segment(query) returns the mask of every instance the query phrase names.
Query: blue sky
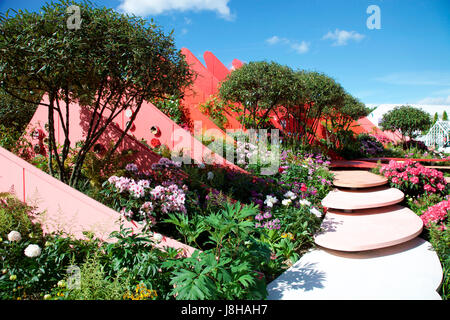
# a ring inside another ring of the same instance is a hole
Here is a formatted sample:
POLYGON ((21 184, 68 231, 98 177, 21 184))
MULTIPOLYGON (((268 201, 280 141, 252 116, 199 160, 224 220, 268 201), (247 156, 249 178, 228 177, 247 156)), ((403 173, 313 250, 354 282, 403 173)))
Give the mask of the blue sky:
MULTIPOLYGON (((202 60, 203 51, 210 50, 226 65, 230 66, 232 59, 237 58, 244 62, 266 60, 288 65, 295 69, 304 69, 324 72, 342 84, 346 90, 367 104, 401 104, 438 105, 449 112, 450 106, 450 0, 308 0, 302 1, 284 0, 280 1, 256 0, 93 0, 96 4, 134 13, 148 19, 152 18, 168 32, 174 29, 177 48, 186 47, 202 60), (365 11, 371 4, 380 7, 381 29, 369 29, 366 22, 371 15, 365 11)), ((35 0, 0 0, 0 11, 4 12, 8 8, 36 10, 47 1, 35 0)))

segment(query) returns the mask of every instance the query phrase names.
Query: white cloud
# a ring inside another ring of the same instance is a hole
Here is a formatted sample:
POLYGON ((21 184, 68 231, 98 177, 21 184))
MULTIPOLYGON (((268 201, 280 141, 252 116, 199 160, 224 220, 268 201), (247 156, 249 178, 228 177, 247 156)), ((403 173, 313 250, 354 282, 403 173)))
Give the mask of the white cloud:
POLYGON ((310 43, 308 42, 303 41, 300 43, 292 43, 291 46, 295 51, 301 54, 308 52, 309 50, 310 43))
POLYGON ((358 33, 354 31, 349 31, 336 29, 334 32, 329 31, 323 38, 324 39, 329 39, 334 40, 333 45, 336 46, 340 46, 347 45, 348 41, 352 40, 358 42, 362 40, 365 36, 365 35, 358 33))
MULTIPOLYGON (((423 72, 402 72, 392 73, 382 77, 376 78, 377 81, 393 85, 401 85, 424 86, 450 86, 450 73, 435 72, 429 71, 425 71, 423 72)), ((436 94, 449 94, 449 89, 437 91, 436 94)))
POLYGON ((185 16, 184 20, 187 25, 191 25, 192 24, 192 20, 186 17, 185 16))
POLYGON ((266 42, 271 45, 274 45, 280 43, 286 44, 290 42, 289 40, 285 38, 281 38, 277 36, 273 36, 273 37, 266 39, 266 42))
POLYGON ((305 53, 309 51, 310 43, 308 42, 303 41, 299 43, 295 41, 292 41, 286 38, 281 38, 277 36, 273 36, 270 38, 266 39, 266 43, 270 45, 274 45, 279 44, 288 45, 295 51, 300 54, 301 54, 305 53))
POLYGON ((450 95, 446 97, 428 97, 423 99, 418 102, 418 104, 435 105, 450 105, 450 95))
POLYGON ((227 20, 232 20, 233 18, 231 11, 228 5, 229 0, 121 0, 121 4, 119 5, 118 9, 125 12, 142 16, 151 15, 157 15, 165 12, 176 11, 214 11, 221 17, 227 20))
POLYGON ((446 89, 440 90, 433 92, 433 94, 440 95, 450 95, 450 88, 446 89))

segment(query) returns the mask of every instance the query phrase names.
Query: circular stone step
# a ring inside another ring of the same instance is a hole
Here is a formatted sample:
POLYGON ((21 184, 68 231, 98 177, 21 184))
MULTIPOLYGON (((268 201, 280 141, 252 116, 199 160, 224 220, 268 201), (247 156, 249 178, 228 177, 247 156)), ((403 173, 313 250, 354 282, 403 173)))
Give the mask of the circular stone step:
POLYGON ((380 187, 375 187, 377 188, 350 190, 351 189, 334 189, 322 200, 322 204, 324 207, 343 210, 352 210, 376 208, 393 205, 403 201, 404 197, 403 192, 396 188, 380 187))
POLYGON ((334 177, 335 175, 333 184, 338 187, 353 188, 365 188, 376 187, 384 185, 388 183, 388 179, 384 177, 375 174, 367 171, 357 170, 345 170, 341 171, 333 171, 334 177))
POLYGON ((322 230, 315 235, 315 243, 321 246, 329 249, 352 252, 383 248, 395 245, 411 240, 420 234, 423 228, 423 222, 415 213, 408 208, 398 205, 372 209, 359 210, 355 213, 343 213, 333 209, 328 210, 321 226, 322 230))
POLYGON ((318 249, 309 252, 302 256, 299 261, 268 285, 268 300, 441 300, 437 292, 442 280, 442 268, 438 256, 433 250, 431 244, 420 238, 415 238, 407 242, 387 248, 356 253, 340 253, 332 250, 318 249))

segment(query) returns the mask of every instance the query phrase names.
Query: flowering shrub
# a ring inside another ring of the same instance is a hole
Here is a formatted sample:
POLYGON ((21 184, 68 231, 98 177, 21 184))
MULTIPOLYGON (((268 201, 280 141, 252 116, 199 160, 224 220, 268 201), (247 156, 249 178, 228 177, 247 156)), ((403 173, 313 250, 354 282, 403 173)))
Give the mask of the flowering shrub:
MULTIPOLYGON (((125 176, 111 176, 105 183, 102 193, 114 208, 122 213, 126 218, 146 222, 146 227, 150 227, 156 224, 156 218, 171 213, 179 212, 186 213, 185 203, 186 199, 187 185, 182 185, 181 187, 172 181, 166 180, 160 184, 154 182, 154 177, 161 178, 161 175, 153 175, 149 173, 139 175, 137 166, 129 163, 126 167, 129 177, 125 176)), ((152 165, 152 169, 160 172, 167 169, 178 168, 180 164, 176 164, 165 158, 161 158, 158 163, 152 165)), ((166 178, 170 178, 169 174, 166 178)))
POLYGON ((279 183, 282 187, 295 194, 300 199, 310 199, 314 201, 318 201, 325 197, 327 193, 331 190, 332 182, 332 176, 328 169, 330 162, 328 159, 321 154, 295 154, 290 151, 284 151, 281 155, 281 165, 279 170, 280 176, 279 183))
POLYGON ((428 208, 424 214, 420 216, 423 222, 425 227, 430 227, 431 223, 434 223, 439 225, 444 228, 445 223, 448 219, 448 216, 450 212, 450 198, 449 200, 445 200, 435 205, 428 208))
POLYGON ((392 143, 392 140, 385 136, 386 135, 380 134, 371 134, 370 136, 376 139, 376 141, 377 141, 383 145, 388 145, 386 144, 392 143))
POLYGON ((364 134, 362 134, 358 136, 358 141, 360 142, 361 146, 361 150, 365 155, 370 156, 378 155, 383 153, 384 152, 384 148, 382 143, 380 142, 374 137, 370 135, 364 134))
POLYGON ((443 175, 443 173, 437 170, 424 167, 420 163, 416 163, 410 159, 402 163, 393 161, 390 161, 388 165, 382 165, 378 172, 388 178, 391 185, 401 190, 410 196, 415 196, 423 194, 437 194, 444 195, 448 193, 448 185, 443 175))

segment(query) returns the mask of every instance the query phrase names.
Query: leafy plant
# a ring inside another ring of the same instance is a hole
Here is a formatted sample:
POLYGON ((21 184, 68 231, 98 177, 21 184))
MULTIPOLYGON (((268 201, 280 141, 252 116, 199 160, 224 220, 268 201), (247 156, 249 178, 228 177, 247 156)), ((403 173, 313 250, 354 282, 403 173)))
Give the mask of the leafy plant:
POLYGON ((200 111, 204 113, 209 116, 212 121, 220 128, 224 130, 226 125, 228 122, 227 118, 225 114, 228 110, 232 110, 234 106, 223 102, 216 97, 215 97, 200 105, 199 104, 200 111))

